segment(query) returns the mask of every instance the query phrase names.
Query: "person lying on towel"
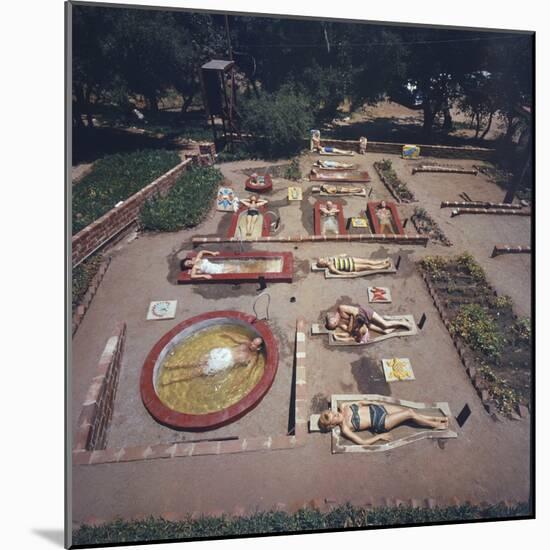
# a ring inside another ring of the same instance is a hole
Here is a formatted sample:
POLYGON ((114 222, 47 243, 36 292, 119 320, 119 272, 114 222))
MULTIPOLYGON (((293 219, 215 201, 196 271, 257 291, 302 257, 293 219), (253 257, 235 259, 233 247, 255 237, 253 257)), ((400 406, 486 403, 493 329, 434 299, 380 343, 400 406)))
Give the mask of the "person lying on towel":
POLYGON ((447 417, 430 416, 424 415, 411 408, 392 404, 382 404, 364 400, 340 405, 337 413, 329 409, 322 412, 319 419, 319 427, 323 432, 339 426, 343 436, 356 444, 367 446, 380 441, 391 441, 392 437, 389 431, 405 422, 413 422, 419 426, 439 430, 444 430, 448 428, 448 421, 447 417), (361 437, 356 433, 364 430, 370 430, 374 435, 369 438, 361 437))

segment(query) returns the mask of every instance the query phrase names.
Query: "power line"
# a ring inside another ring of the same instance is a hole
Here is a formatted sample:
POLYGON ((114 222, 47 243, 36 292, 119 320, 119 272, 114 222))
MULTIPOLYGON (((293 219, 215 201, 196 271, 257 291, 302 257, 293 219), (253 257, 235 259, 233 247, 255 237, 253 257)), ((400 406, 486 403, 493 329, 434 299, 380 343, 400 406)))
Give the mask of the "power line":
MULTIPOLYGON (((367 46, 389 46, 412 45, 418 45, 439 44, 448 43, 471 42, 480 41, 503 40, 515 40, 523 38, 532 38, 529 36, 524 35, 520 36, 483 37, 470 38, 441 40, 411 41, 376 42, 348 43, 347 45, 354 47, 367 46)), ((286 48, 290 47, 295 48, 317 48, 321 46, 321 43, 311 44, 249 44, 243 43, 239 46, 254 47, 281 48, 286 48)), ((340 41, 335 44, 341 45, 340 41)))

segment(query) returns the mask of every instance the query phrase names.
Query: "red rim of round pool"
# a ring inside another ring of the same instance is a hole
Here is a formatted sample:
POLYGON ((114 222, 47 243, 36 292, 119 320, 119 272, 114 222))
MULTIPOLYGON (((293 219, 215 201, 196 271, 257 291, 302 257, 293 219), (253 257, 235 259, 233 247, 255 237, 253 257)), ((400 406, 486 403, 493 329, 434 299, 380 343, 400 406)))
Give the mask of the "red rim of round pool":
POLYGON ((140 390, 143 403, 151 415, 159 422, 173 428, 190 430, 213 429, 231 423, 250 411, 257 406, 270 388, 274 380, 278 365, 278 354, 277 343, 268 325, 262 321, 253 322, 256 317, 235 311, 216 311, 195 316, 180 323, 167 333, 157 342, 149 353, 142 368, 140 383, 140 390), (165 347, 174 337, 185 329, 204 320, 227 318, 239 320, 249 324, 263 338, 266 357, 264 373, 257 385, 244 397, 236 403, 220 411, 198 415, 182 413, 169 408, 160 400, 155 390, 153 382, 154 367, 160 354, 165 347))

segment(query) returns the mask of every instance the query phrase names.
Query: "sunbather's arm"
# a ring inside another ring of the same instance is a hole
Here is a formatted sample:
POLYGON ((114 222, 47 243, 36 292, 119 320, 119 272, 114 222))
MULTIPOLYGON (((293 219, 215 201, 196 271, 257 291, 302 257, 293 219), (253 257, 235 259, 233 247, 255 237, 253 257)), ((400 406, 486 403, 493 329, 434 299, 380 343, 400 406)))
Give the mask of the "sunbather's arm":
POLYGON ((343 332, 339 332, 335 331, 333 333, 334 339, 339 341, 348 342, 354 341, 354 338, 350 336, 350 335, 343 332))
POLYGON ((192 271, 190 274, 190 278, 195 279, 201 278, 206 279, 212 279, 212 275, 208 274, 197 274, 197 273, 192 271))
POLYGON ((237 337, 231 334, 227 333, 221 333, 220 336, 228 339, 232 341, 237 344, 249 343, 250 341, 248 338, 244 337, 237 337))
POLYGON ((199 254, 204 255, 217 256, 220 254, 219 251, 209 251, 206 250, 199 252, 199 254))
POLYGON ((331 263, 328 266, 329 271, 334 274, 342 275, 346 274, 346 273, 339 270, 331 263))
POLYGON ((346 425, 342 425, 341 429, 341 433, 347 438, 356 444, 365 446, 370 445, 379 441, 390 441, 392 437, 388 434, 378 434, 373 436, 369 438, 363 438, 358 435, 350 430, 346 425))

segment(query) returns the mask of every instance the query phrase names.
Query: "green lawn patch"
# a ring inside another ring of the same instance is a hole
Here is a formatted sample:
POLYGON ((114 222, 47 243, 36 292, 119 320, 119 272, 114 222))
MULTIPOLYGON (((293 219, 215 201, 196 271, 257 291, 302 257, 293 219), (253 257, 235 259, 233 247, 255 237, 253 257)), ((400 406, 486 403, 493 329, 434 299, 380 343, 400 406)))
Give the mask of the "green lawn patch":
POLYGON ((72 187, 72 229, 75 234, 113 208, 117 203, 126 199, 171 169, 181 161, 177 152, 164 150, 147 150, 129 153, 109 155, 97 161, 94 165, 93 171, 72 187))
POLYGON ((211 167, 192 167, 180 176, 166 197, 156 197, 146 203, 143 207, 140 214, 140 221, 143 228, 147 230, 158 231, 174 231, 195 226, 202 221, 210 208, 219 186, 223 179, 223 175, 218 169, 211 167))

